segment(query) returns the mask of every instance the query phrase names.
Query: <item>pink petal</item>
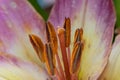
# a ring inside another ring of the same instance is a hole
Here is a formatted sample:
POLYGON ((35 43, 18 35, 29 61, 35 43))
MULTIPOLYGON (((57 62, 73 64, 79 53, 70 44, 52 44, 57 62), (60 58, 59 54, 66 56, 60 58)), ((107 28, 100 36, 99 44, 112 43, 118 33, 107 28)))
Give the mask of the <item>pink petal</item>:
POLYGON ((45 23, 42 18, 42 17, 38 15, 38 14, 28 2, 27 0, 1 0, 0 3, 0 25, 1 23, 0 30, 0 42, 1 46, 0 47, 0 51, 6 52, 12 54, 21 58, 22 59, 28 60, 32 60, 36 62, 39 62, 39 60, 36 55, 29 40, 28 34, 35 34, 41 37, 44 42, 45 40, 44 33, 45 27, 45 23))
POLYGON ((88 0, 87 8, 86 13, 84 25, 84 31, 83 38, 84 36, 85 44, 83 54, 81 62, 81 69, 79 74, 79 78, 86 79, 97 79, 102 72, 107 63, 108 57, 109 56, 112 43, 113 34, 115 22, 115 14, 113 6, 112 0, 88 0), (86 69, 87 73, 85 71, 86 69))
POLYGON ((104 80, 102 79, 109 80, 120 80, 120 75, 119 77, 120 71, 120 36, 119 34, 116 38, 114 43, 112 49, 109 59, 109 61, 107 67, 106 66, 104 73, 103 71, 101 78, 100 76, 100 80, 104 80))
POLYGON ((83 35, 84 47, 81 63, 79 75, 79 79, 84 79, 82 80, 91 79, 97 79, 102 72, 107 63, 109 53, 110 53, 111 46, 112 42, 114 27, 116 18, 113 4, 112 0, 57 0, 57 1, 53 8, 49 18, 49 20, 57 29, 57 26, 63 26, 65 17, 70 17, 72 22, 72 40, 73 40, 75 29, 79 27, 80 29, 82 26, 83 30, 83 35))
POLYGON ((0 80, 2 79, 3 80, 47 80, 49 78, 45 72, 46 71, 44 71, 35 64, 34 64, 30 62, 26 62, 12 56, 4 54, 5 53, 0 53, 0 80))
MULTIPOLYGON (((73 23, 76 18, 77 20, 77 13, 81 11, 82 11, 83 3, 86 1, 82 0, 84 1, 80 0, 56 0, 56 1, 55 5, 54 5, 50 15, 49 18, 48 22, 49 21, 52 22, 55 27, 59 26, 63 26, 65 18, 66 17, 72 18, 71 19, 73 23)), ((81 14, 80 12, 80 14, 79 17, 81 14)), ((80 18, 79 20, 81 21, 80 18)))

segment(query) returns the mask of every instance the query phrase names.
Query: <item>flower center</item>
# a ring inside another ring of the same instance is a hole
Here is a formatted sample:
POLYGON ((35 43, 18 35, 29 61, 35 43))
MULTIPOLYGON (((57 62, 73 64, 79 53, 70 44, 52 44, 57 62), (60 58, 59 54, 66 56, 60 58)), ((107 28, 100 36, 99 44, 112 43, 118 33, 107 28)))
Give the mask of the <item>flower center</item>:
POLYGON ((80 63, 83 47, 84 46, 82 40, 83 33, 83 29, 82 28, 80 29, 76 29, 74 38, 73 49, 71 54, 70 48, 71 38, 70 40, 71 36, 71 22, 69 18, 65 18, 64 27, 60 28, 58 28, 57 33, 55 30, 53 26, 49 21, 46 26, 47 43, 43 44, 43 43, 40 38, 35 35, 31 34, 29 36, 31 43, 36 52, 39 57, 40 60, 46 65, 48 73, 50 74, 51 78, 55 77, 59 80, 76 80, 78 79, 77 75, 78 77, 78 72, 80 67, 80 63), (61 54, 58 54, 58 43, 59 41, 61 52, 61 54), (60 55, 62 55, 62 58, 60 58, 60 55))

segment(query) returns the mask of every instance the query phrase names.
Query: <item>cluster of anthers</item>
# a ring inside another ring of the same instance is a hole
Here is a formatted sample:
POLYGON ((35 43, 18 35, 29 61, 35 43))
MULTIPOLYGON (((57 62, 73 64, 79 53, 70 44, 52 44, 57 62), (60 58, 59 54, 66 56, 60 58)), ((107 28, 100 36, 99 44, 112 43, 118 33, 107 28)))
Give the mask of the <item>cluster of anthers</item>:
POLYGON ((47 22, 46 28, 47 42, 46 44, 43 43, 40 38, 35 35, 31 34, 29 36, 31 42, 33 46, 33 47, 35 50, 41 61, 41 62, 45 63, 47 71, 49 74, 52 80, 78 80, 78 74, 80 66, 80 62, 83 48, 82 38, 83 34, 83 30, 82 28, 80 29, 76 29, 74 38, 73 49, 71 54, 70 48, 71 40, 70 41, 71 35, 71 23, 70 18, 65 18, 65 20, 64 27, 62 27, 58 28, 57 33, 56 32, 53 26, 50 22, 47 22), (58 39, 59 41, 59 42, 61 50, 60 54, 58 54, 58 39))

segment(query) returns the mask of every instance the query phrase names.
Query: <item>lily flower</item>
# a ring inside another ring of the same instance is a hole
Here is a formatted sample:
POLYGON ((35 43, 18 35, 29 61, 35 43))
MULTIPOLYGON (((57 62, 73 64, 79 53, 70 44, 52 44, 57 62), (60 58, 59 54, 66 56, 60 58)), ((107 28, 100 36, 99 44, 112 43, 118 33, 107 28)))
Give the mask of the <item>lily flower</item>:
MULTIPOLYGON (((32 7, 28 2, 27 0, 1 0, 0 5, 0 25, 1 23, 0 30, 0 50, 3 54, 2 53, 1 56, 5 56, 4 54, 11 55, 13 57, 18 57, 14 59, 17 59, 21 61, 20 62, 16 63, 22 67, 18 67, 17 65, 9 65, 10 63, 5 62, 5 64, 0 67, 1 70, 5 66, 3 73, 5 72, 5 74, 0 74, 2 75, 9 74, 4 77, 6 78, 14 80, 29 79, 33 80, 37 80, 41 79, 46 80, 46 79, 61 80, 97 80, 103 72, 108 62, 109 57, 111 50, 114 27, 116 18, 113 4, 112 0, 56 0, 51 12, 49 18, 47 22, 45 22, 42 18, 32 7), (11 69, 13 69, 14 73, 12 73, 8 74, 11 69), (11 75, 13 74, 15 77, 17 76, 22 78, 16 78, 16 79, 11 75), (39 69, 37 73, 36 74, 37 69, 41 68, 41 72, 39 69), (10 66, 10 69, 7 67, 6 66, 10 66), (18 74, 15 74, 17 70, 18 74), (31 74, 32 78, 28 76, 30 76, 31 74), (6 67, 7 69, 7 73, 6 71, 6 67), (31 70, 33 70, 34 74, 31 70), (23 72, 26 71, 26 73, 23 72), (15 66, 15 71, 14 69, 15 66), (25 74, 27 75, 22 75, 25 74)), ((4 58, 7 60, 11 60, 9 61, 13 63, 11 64, 16 64, 11 59, 9 56, 4 58)))

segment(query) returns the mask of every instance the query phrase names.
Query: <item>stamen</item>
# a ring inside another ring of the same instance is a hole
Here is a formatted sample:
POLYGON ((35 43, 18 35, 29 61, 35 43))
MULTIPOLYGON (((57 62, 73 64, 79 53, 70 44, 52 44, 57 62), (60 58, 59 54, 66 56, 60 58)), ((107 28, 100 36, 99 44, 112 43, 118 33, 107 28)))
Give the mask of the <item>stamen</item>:
POLYGON ((81 42, 83 34, 83 29, 82 28, 80 29, 76 29, 74 39, 74 46, 77 42, 81 42))
MULTIPOLYGON (((57 77, 57 80, 62 80, 65 79, 60 76, 61 72, 60 74, 59 72, 56 68, 55 72, 57 77)), ((53 78, 52 80, 54 80, 53 78)), ((55 78, 55 80, 56 80, 56 79, 55 78)))
POLYGON ((44 59, 44 54, 43 56, 44 50, 44 45, 40 38, 38 36, 31 34, 30 33, 29 38, 31 43, 39 58, 42 62, 46 61, 44 59))
POLYGON ((51 45, 50 43, 46 44, 45 45, 45 49, 44 53, 45 61, 48 71, 49 74, 53 76, 55 73, 55 60, 54 55, 52 50, 51 45))
POLYGON ((57 53, 58 43, 56 34, 55 30, 53 26, 50 22, 48 22, 46 27, 46 31, 47 37, 48 42, 52 43, 52 48, 54 52, 52 53, 57 53))
POLYGON ((69 47, 70 43, 71 34, 70 36, 71 32, 71 25, 70 18, 65 18, 64 28, 65 30, 65 46, 68 47, 69 47))
POLYGON ((56 56, 56 57, 58 65, 59 73, 60 71, 61 80, 65 80, 64 72, 62 66, 61 61, 60 63, 60 59, 57 53, 56 56))
POLYGON ((71 56, 70 45, 67 49, 66 47, 67 52, 67 56, 69 67, 70 65, 70 58, 71 56))
POLYGON ((70 67, 71 73, 74 73, 78 71, 80 64, 81 54, 82 56, 83 43, 77 42, 74 46, 72 54, 71 63, 71 67, 70 65, 71 69, 70 67))
POLYGON ((82 54, 83 46, 84 46, 83 43, 82 39, 83 33, 83 29, 81 28, 82 29, 77 29, 75 33, 74 39, 74 43, 72 55, 71 57, 70 52, 71 54, 70 47, 70 43, 71 39, 70 41, 71 35, 71 23, 70 18, 65 18, 65 20, 64 27, 62 28, 58 28, 58 34, 57 36, 53 25, 49 22, 47 22, 46 27, 47 40, 47 44, 44 45, 39 37, 35 36, 37 35, 30 34, 29 37, 33 47, 35 50, 41 61, 46 63, 47 70, 50 76, 51 80, 59 80, 57 79, 64 80, 78 80, 78 73, 80 65, 80 62, 82 54), (57 37, 59 38, 59 42, 61 50, 62 59, 62 63, 60 60, 60 56, 59 56, 57 51, 58 47, 58 44, 57 37), (57 64, 58 67, 56 67, 56 62, 57 64), (63 67, 62 65, 63 62, 63 67))
POLYGON ((59 28, 58 31, 58 35, 60 43, 61 50, 63 62, 65 71, 66 77, 67 80, 71 80, 71 78, 69 68, 67 57, 67 54, 65 44, 65 34, 64 36, 65 30, 63 28, 59 28))
POLYGON ((70 18, 65 18, 64 28, 65 30, 65 46, 68 48, 66 48, 68 53, 67 56, 68 62, 70 66, 70 44, 71 38, 70 40, 71 36, 71 23, 70 18))

